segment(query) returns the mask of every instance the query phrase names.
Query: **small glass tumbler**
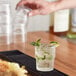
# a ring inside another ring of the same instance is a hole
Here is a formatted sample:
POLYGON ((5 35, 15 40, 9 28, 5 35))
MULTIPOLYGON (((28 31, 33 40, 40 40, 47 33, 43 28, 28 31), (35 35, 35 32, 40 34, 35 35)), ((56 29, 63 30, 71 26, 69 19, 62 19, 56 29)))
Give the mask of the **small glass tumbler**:
POLYGON ((54 46, 49 45, 51 44, 41 44, 40 46, 36 46, 35 49, 36 63, 36 69, 39 71, 45 71, 43 72, 48 71, 52 71, 54 69, 54 65, 55 55, 56 47, 54 46))

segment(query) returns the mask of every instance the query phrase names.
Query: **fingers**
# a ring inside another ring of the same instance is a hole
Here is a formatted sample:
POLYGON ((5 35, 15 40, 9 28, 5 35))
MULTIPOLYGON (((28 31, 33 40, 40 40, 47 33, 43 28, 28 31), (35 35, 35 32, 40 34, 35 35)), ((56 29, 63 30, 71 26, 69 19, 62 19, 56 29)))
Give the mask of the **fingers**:
POLYGON ((34 10, 30 12, 29 11, 29 16, 41 15, 45 15, 51 13, 49 11, 45 10, 34 10))
POLYGON ((33 3, 34 0, 22 0, 17 4, 17 8, 19 6, 26 5, 28 2, 29 4, 33 3))
POLYGON ((52 4, 52 2, 48 3, 47 1, 41 0, 21 0, 17 5, 17 7, 20 6, 24 5, 27 6, 33 10, 29 12, 29 16, 40 15, 38 14, 43 15, 45 15, 50 13, 51 12, 55 11, 56 10, 56 6, 57 2, 53 2, 52 4))
POLYGON ((39 8, 39 4, 41 4, 40 1, 41 0, 35 0, 37 1, 33 0, 21 0, 17 5, 17 7, 20 6, 24 5, 27 6, 33 10, 29 12, 29 16, 32 16, 40 14, 39 8))
POLYGON ((38 10, 34 10, 29 12, 29 16, 34 16, 40 14, 40 11, 38 10))

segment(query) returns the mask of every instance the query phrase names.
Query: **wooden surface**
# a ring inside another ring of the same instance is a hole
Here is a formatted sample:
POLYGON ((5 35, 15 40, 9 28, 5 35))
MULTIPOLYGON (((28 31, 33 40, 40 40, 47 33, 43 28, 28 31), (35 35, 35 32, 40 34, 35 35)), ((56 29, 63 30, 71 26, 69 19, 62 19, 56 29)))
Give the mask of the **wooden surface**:
POLYGON ((57 47, 56 55, 55 64, 55 68, 69 75, 70 76, 76 76, 76 44, 74 44, 66 40, 62 39, 61 38, 51 34, 47 32, 31 32, 33 33, 28 33, 27 42, 25 43, 12 44, 8 46, 9 45, 0 45, 0 51, 4 51, 7 50, 5 51, 14 50, 16 49, 21 51, 33 57, 34 57, 34 47, 31 45, 30 44, 31 42, 36 40, 40 38, 41 38, 41 42, 44 43, 49 43, 51 41, 57 41, 61 44, 59 45, 61 46, 57 47))

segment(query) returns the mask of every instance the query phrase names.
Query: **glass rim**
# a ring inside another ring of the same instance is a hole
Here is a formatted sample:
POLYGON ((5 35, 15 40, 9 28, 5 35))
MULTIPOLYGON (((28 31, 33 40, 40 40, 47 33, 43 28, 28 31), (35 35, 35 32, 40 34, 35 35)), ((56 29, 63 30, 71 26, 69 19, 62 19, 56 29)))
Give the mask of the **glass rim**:
POLYGON ((44 47, 42 46, 51 48, 54 47, 55 49, 56 46, 52 44, 42 43, 38 46, 34 46, 37 47, 42 47, 40 46, 44 47))
POLYGON ((22 10, 20 9, 24 9, 27 13, 31 11, 32 9, 26 6, 22 5, 23 6, 19 6, 17 9, 17 11, 22 10))

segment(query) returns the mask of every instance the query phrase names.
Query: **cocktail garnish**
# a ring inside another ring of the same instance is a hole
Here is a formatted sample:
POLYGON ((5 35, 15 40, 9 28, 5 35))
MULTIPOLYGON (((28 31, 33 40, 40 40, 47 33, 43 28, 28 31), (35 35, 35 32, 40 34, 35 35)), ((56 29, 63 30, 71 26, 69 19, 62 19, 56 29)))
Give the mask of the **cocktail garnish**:
POLYGON ((50 43, 51 45, 55 45, 57 48, 59 45, 59 43, 55 41, 51 41, 50 43))
POLYGON ((36 46, 40 46, 41 42, 40 44, 41 39, 39 39, 35 42, 32 42, 31 45, 36 46))

